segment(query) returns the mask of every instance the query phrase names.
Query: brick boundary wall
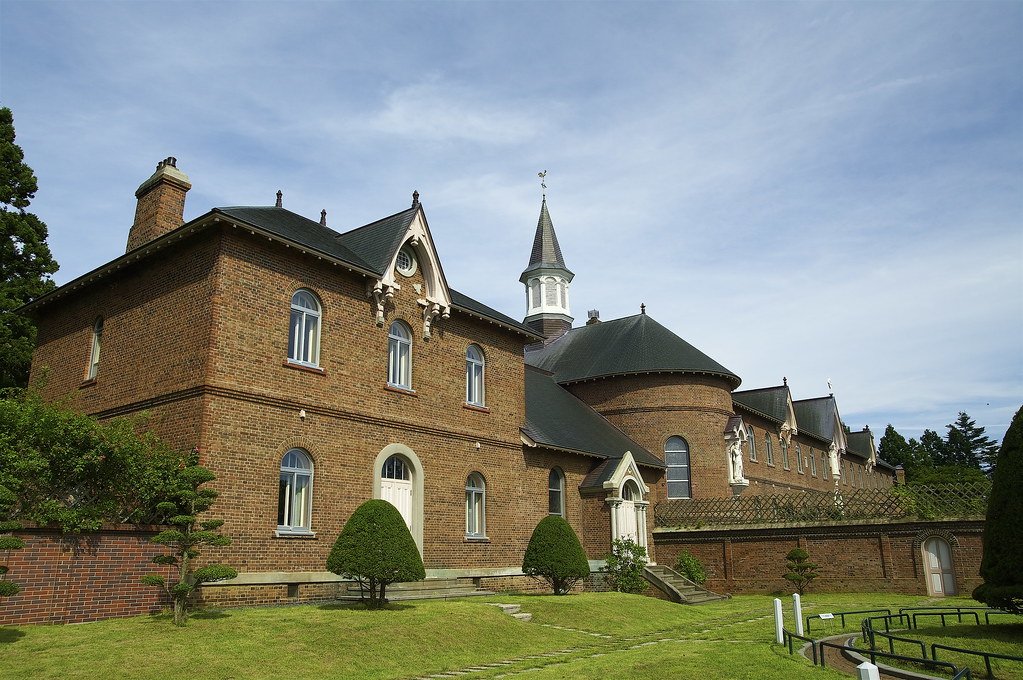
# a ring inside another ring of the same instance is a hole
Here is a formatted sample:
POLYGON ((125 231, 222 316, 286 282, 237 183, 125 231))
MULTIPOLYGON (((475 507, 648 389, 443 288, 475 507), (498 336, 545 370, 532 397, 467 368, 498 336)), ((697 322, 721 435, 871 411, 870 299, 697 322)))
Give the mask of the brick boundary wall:
POLYGON ((149 541, 161 528, 107 525, 99 531, 85 534, 63 534, 59 529, 30 527, 15 533, 25 541, 25 548, 6 552, 2 561, 11 568, 6 577, 20 585, 20 592, 0 603, 0 625, 49 624, 76 623, 159 612, 168 605, 160 589, 140 583, 141 576, 154 573, 171 574, 172 569, 153 564, 151 558, 166 551, 149 541))
POLYGON ((950 520, 889 522, 824 525, 792 525, 768 527, 676 531, 659 529, 654 532, 654 554, 658 563, 672 567, 683 548, 703 562, 709 576, 705 587, 715 592, 737 594, 774 594, 795 592, 792 585, 784 579, 787 552, 798 545, 807 551, 811 561, 819 565, 819 577, 809 585, 810 592, 882 592, 928 595, 922 545, 931 536, 941 537, 950 543, 957 593, 968 597, 980 582, 979 571, 983 550, 982 538, 984 523, 982 519, 950 520))

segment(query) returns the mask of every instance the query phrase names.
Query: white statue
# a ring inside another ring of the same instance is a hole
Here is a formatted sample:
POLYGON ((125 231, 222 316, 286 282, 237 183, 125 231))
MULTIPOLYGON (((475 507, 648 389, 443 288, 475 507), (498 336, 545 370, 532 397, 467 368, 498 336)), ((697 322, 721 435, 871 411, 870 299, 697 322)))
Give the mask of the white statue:
POLYGON ((735 438, 729 445, 729 450, 731 466, 731 483, 740 483, 745 481, 743 466, 743 457, 741 447, 741 441, 735 438))
POLYGON ((841 470, 837 446, 833 440, 829 447, 829 457, 832 474, 837 484, 837 480, 841 477, 841 470))

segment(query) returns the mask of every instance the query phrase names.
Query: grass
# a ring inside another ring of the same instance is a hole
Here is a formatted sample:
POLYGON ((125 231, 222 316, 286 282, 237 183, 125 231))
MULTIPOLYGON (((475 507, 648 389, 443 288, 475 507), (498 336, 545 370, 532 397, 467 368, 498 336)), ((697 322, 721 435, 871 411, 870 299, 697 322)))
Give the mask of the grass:
MULTIPOLYGON (((393 604, 383 611, 369 611, 357 605, 311 605, 198 612, 184 629, 171 626, 169 614, 67 626, 28 626, 0 628, 0 676, 15 678, 90 678, 231 679, 418 678, 447 671, 477 669, 461 677, 484 680, 523 673, 530 680, 621 678, 663 679, 685 677, 718 680, 813 678, 833 679, 850 677, 830 668, 818 668, 775 642, 771 596, 743 596, 698 607, 686 607, 647 597, 608 593, 589 593, 561 597, 511 595, 443 601, 432 600, 393 604), (534 619, 525 624, 485 602, 519 603, 534 619)), ((810 595, 803 598, 803 614, 933 604, 928 598, 885 595, 810 595)), ((791 600, 784 598, 788 626, 791 630, 791 600)), ((940 604, 972 605, 970 600, 943 600, 940 604)), ((828 634, 840 632, 837 620, 829 624, 828 634)), ((858 618, 846 628, 858 631, 858 618)))

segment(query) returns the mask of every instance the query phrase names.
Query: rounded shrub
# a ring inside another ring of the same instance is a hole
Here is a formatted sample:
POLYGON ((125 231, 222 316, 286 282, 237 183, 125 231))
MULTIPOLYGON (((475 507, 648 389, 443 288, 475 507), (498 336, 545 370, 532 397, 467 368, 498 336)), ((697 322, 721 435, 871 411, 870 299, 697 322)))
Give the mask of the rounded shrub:
POLYGON ((385 590, 390 583, 423 580, 425 576, 424 564, 414 540, 399 511, 389 502, 379 499, 372 499, 360 505, 345 524, 327 559, 326 566, 329 571, 357 580, 369 594, 369 606, 374 609, 386 603, 385 590))
POLYGON ((683 549, 679 554, 676 560, 675 571, 684 577, 696 584, 701 585, 705 583, 707 579, 706 570, 702 562, 687 550, 683 549))
POLYGON ((589 575, 590 571, 587 559, 577 536, 572 528, 564 518, 556 515, 549 515, 539 522, 533 532, 524 555, 522 569, 523 573, 548 584, 556 595, 567 594, 575 583, 589 575))

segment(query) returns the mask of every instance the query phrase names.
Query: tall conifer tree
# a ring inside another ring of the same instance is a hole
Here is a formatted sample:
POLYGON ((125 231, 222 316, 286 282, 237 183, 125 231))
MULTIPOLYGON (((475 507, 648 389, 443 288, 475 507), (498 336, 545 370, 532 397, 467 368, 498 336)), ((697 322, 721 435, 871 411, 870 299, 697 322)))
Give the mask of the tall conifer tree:
POLYGON ((27 382, 36 333, 32 320, 12 311, 53 289, 54 284, 50 277, 58 268, 46 243, 47 227, 35 214, 25 212, 37 189, 37 181, 31 168, 25 164, 23 151, 15 142, 13 115, 9 108, 0 108, 0 387, 24 386, 27 382))

